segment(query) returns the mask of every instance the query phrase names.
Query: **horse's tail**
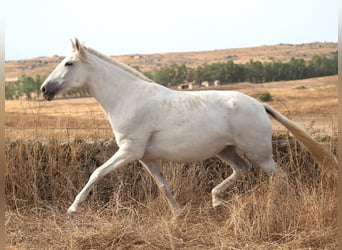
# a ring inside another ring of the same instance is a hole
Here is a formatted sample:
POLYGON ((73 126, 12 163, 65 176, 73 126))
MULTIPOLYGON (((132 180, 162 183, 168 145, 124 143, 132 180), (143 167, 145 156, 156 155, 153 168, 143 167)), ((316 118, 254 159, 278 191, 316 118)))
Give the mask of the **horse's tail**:
POLYGON ((322 146, 321 144, 314 140, 312 136, 308 134, 305 130, 295 123, 267 104, 263 104, 266 111, 269 114, 289 130, 308 150, 312 155, 317 162, 322 168, 325 173, 329 175, 333 175, 337 174, 337 168, 338 164, 336 159, 333 154, 322 146))

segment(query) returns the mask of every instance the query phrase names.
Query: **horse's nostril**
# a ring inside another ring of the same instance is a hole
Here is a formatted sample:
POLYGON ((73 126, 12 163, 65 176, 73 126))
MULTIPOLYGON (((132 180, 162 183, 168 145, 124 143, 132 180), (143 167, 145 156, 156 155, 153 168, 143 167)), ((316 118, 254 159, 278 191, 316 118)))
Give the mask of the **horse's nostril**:
POLYGON ((44 93, 46 92, 46 88, 44 87, 42 87, 41 92, 44 93))

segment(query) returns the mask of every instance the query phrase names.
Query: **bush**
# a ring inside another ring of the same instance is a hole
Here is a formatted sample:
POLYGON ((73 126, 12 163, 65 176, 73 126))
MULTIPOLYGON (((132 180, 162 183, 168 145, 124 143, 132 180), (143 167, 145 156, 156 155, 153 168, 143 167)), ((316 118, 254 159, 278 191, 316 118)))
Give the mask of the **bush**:
POLYGON ((15 85, 11 83, 5 83, 5 99, 8 100, 12 100, 16 98, 17 90, 15 85))
POLYGON ((259 95, 259 100, 263 102, 267 102, 272 101, 272 97, 270 93, 268 92, 264 92, 259 95))

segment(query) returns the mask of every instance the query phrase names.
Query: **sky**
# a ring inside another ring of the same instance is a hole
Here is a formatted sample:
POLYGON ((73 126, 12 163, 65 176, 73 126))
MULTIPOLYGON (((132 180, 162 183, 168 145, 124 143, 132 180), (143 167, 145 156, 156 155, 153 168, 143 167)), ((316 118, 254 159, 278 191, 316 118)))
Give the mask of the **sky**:
POLYGON ((210 50, 247 47, 285 43, 297 44, 313 42, 338 42, 338 0, 110 0, 98 0, 94 1, 80 0, 58 0, 54 1, 44 0, 9 0, 2 4, 4 8, 5 38, 5 60, 14 60, 56 55, 65 56, 71 52, 71 44, 70 39, 77 37, 88 46, 108 55, 143 54, 210 50))

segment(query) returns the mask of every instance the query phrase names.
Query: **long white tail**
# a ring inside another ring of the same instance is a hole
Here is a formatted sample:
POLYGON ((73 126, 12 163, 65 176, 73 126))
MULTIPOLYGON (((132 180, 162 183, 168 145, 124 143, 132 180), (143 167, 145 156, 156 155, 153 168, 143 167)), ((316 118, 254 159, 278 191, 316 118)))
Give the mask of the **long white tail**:
POLYGON ((337 161, 333 154, 323 147, 321 144, 314 140, 312 136, 308 134, 305 130, 295 123, 267 104, 263 104, 266 111, 268 113, 279 122, 289 130, 298 140, 300 142, 305 146, 326 174, 330 176, 332 175, 336 175, 337 173, 338 162, 337 161))

